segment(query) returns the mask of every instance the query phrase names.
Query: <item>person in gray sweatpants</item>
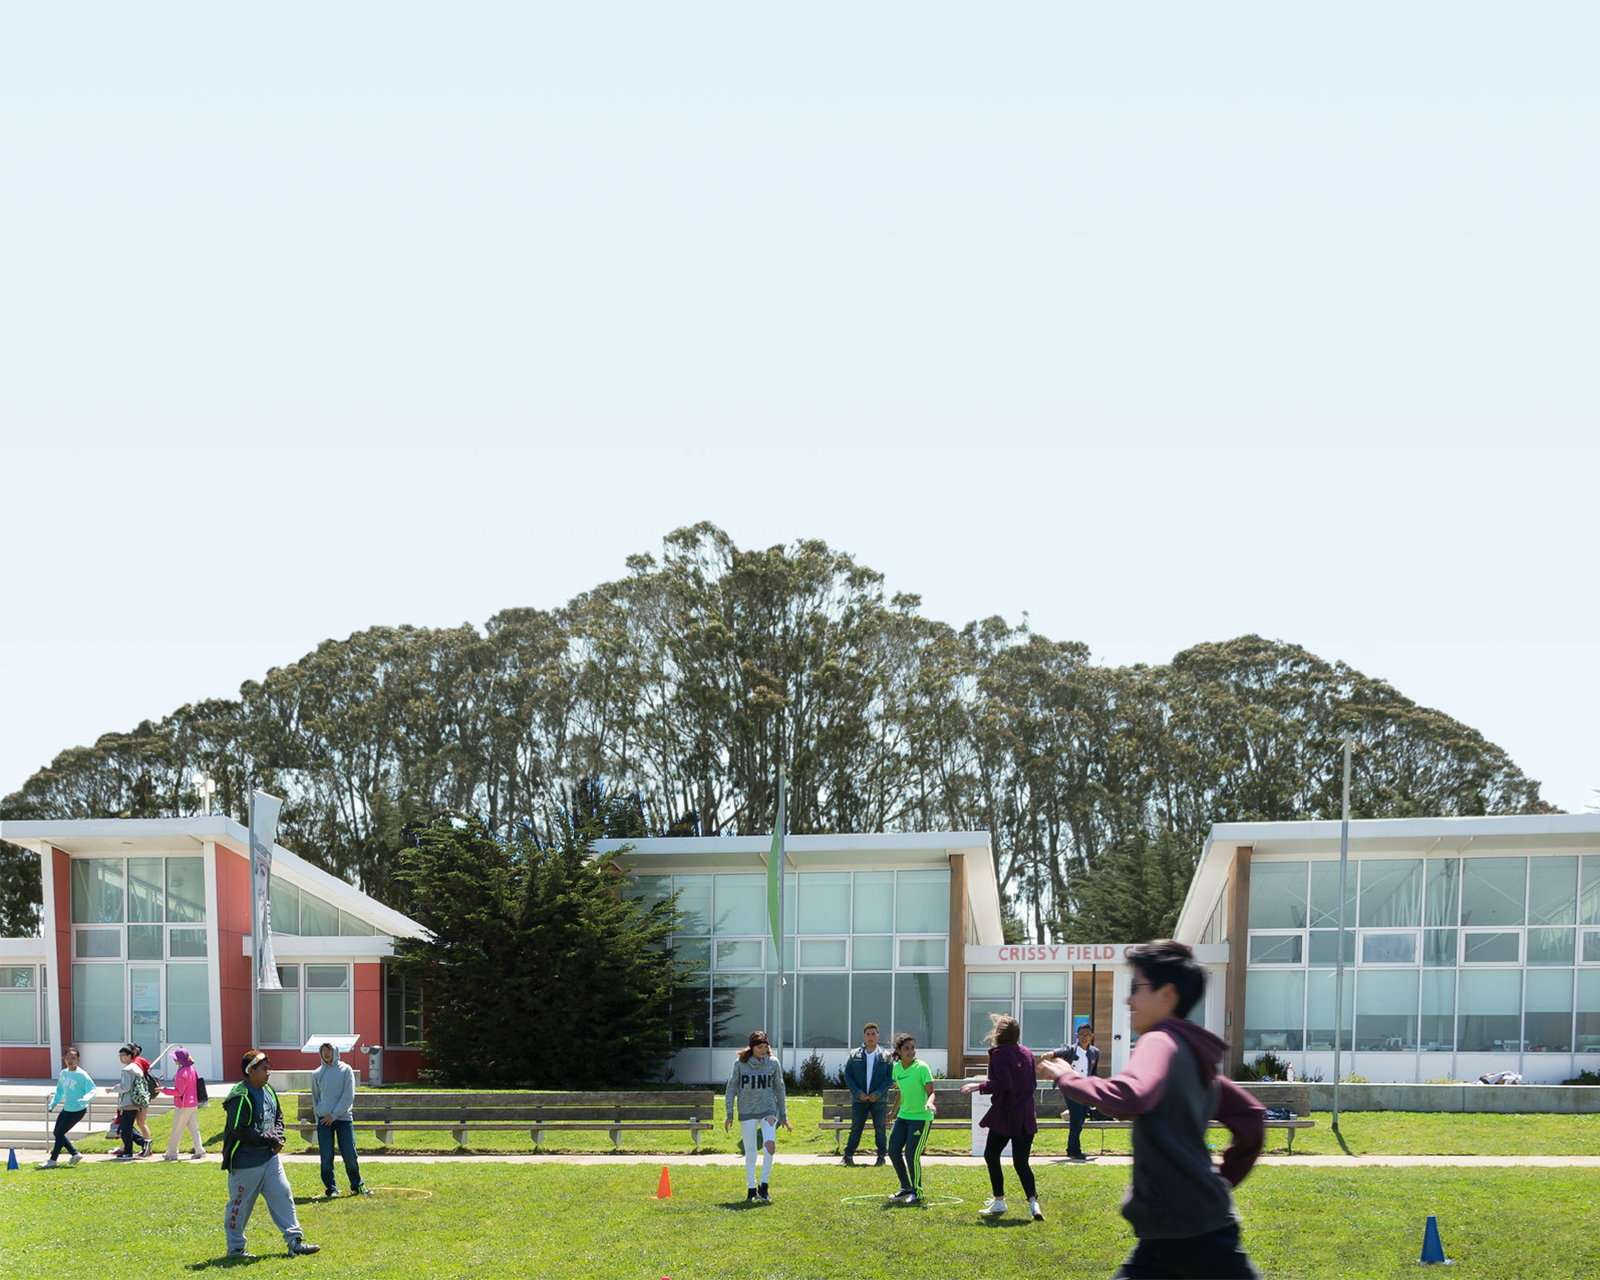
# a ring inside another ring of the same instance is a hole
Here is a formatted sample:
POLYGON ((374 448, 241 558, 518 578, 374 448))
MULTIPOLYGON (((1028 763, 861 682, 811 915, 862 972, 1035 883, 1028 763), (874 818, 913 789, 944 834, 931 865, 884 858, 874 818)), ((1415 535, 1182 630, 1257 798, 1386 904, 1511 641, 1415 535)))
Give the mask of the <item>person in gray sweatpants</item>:
POLYGON ((222 1147, 222 1167, 228 1178, 228 1198, 224 1220, 228 1256, 247 1256, 245 1229, 258 1196, 265 1198, 270 1216, 282 1234, 291 1256, 317 1253, 321 1247, 305 1241, 296 1214, 292 1192, 278 1155, 284 1147, 285 1128, 278 1097, 268 1082, 271 1061, 266 1053, 254 1049, 245 1055, 241 1065, 243 1080, 233 1087, 224 1103, 225 1123, 222 1147))

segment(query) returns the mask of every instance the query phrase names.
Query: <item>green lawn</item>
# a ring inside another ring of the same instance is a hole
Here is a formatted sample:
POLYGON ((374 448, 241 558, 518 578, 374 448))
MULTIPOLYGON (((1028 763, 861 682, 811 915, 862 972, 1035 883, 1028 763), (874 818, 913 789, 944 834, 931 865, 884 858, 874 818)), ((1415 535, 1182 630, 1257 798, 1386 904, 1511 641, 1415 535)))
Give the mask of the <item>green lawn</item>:
MULTIPOLYGON (((366 1172, 378 1195, 323 1203, 314 1166, 289 1165, 307 1237, 325 1247, 316 1259, 288 1260, 262 1205, 251 1222, 251 1245, 264 1257, 254 1264, 222 1261, 223 1178, 216 1165, 88 1162, 48 1172, 0 1173, 0 1272, 9 1277, 60 1276, 86 1267, 160 1278, 247 1264, 260 1276, 287 1272, 360 1277, 672 1277, 853 1277, 883 1270, 919 1277, 1109 1276, 1131 1243, 1116 1207, 1127 1177, 1123 1167, 1045 1166, 1039 1170, 1047 1223, 1011 1216, 994 1225, 976 1218, 987 1184, 978 1168, 930 1168, 928 1194, 962 1198, 962 1204, 890 1209, 877 1198, 894 1186, 887 1170, 780 1163, 773 1174, 774 1204, 746 1209, 741 1168, 674 1166, 672 1200, 654 1200, 659 1169, 648 1165, 371 1164, 366 1172)), ((1248 1247, 1267 1277, 1415 1277, 1425 1217, 1437 1213, 1453 1276, 1506 1280, 1600 1275, 1600 1233, 1594 1232, 1600 1176, 1590 1170, 1303 1169, 1259 1168, 1239 1192, 1248 1247)))
MULTIPOLYGON (((1373 1112, 1344 1112, 1339 1136, 1327 1128, 1328 1113, 1315 1113, 1316 1128, 1296 1132, 1294 1153, 1311 1153, 1479 1155, 1600 1155, 1600 1115, 1567 1116, 1373 1112)), ((795 1134, 781 1134, 781 1148, 788 1154, 833 1155, 833 1138, 816 1129, 822 1113, 820 1098, 800 1096, 789 1101, 795 1134)), ((623 1151, 658 1154, 688 1154, 694 1149, 687 1135, 623 1131, 623 1151)), ((546 1150, 559 1153, 605 1152, 612 1149, 604 1132, 587 1132, 547 1140, 546 1150)), ((494 1152, 532 1152, 533 1144, 526 1132, 511 1131, 473 1136, 474 1148, 494 1152)), ((398 1133, 396 1152, 452 1152, 457 1149, 447 1133, 398 1133)), ((721 1097, 716 1104, 716 1129, 702 1134, 701 1150, 712 1154, 737 1152, 737 1131, 724 1133, 721 1097)), ((955 1131, 936 1131, 930 1150, 937 1154, 970 1154, 970 1141, 955 1131)), ((1066 1131, 1042 1132, 1034 1148, 1040 1155, 1065 1155, 1066 1131)), ((218 1143, 222 1121, 221 1103, 215 1102, 201 1113, 208 1144, 218 1143)), ((1125 1130, 1105 1134, 1107 1152, 1128 1152, 1129 1136, 1125 1130)), ((151 1121, 158 1148, 163 1148, 170 1132, 170 1118, 151 1121)), ((1268 1152, 1286 1151, 1286 1132, 1268 1130, 1268 1152)), ((382 1151, 370 1132, 358 1135, 361 1151, 382 1151)), ((290 1152, 316 1151, 291 1134, 290 1152)), ((1098 1151, 1100 1135, 1090 1131, 1085 1137, 1087 1150, 1098 1151)), ((114 1145, 96 1142, 83 1149, 111 1151, 114 1145)), ((1215 1143, 1226 1143, 1226 1134, 1219 1130, 1212 1134, 1215 1143)), ((361 1114, 362 1093, 357 1095, 357 1115, 361 1114)), ((871 1144, 870 1126, 865 1141, 871 1144)))

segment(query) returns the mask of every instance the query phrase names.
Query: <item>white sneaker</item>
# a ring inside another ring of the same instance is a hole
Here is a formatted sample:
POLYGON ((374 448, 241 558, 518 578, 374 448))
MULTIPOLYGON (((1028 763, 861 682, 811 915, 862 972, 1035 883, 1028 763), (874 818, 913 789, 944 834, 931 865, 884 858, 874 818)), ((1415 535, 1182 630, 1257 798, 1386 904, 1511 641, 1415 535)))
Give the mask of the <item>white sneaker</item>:
POLYGON ((81 1153, 74 1153, 70 1158, 69 1163, 74 1165, 80 1162, 83 1158, 81 1153))
POLYGON ((193 1152, 190 1158, 192 1160, 202 1160, 206 1158, 206 1153, 203 1151, 193 1152))
POLYGON ((58 1168, 58 1161, 52 1158, 37 1164, 35 1167, 41 1170, 58 1168))
POLYGON ((1044 1221, 1044 1216, 1037 1197, 1028 1200, 1028 1206, 1031 1214, 1034 1221, 1044 1221))
POLYGON ((985 1216, 999 1216, 1005 1214, 1008 1209, 1007 1203, 1003 1197, 992 1197, 986 1201, 984 1206, 980 1213, 985 1216))
POLYGON ((163 1161, 176 1161, 179 1157, 175 1154, 165 1154, 161 1157, 163 1161))

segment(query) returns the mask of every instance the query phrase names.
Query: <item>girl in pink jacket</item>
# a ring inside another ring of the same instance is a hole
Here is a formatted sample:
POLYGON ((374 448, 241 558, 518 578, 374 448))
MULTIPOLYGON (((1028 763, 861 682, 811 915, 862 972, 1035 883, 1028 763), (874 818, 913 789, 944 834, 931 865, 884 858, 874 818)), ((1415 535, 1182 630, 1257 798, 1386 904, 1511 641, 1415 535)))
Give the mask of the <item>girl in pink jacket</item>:
POLYGON ((163 1088, 162 1093, 174 1098, 173 1126, 163 1160, 174 1161, 178 1158, 179 1140, 186 1125, 191 1133, 192 1159, 203 1159, 205 1155, 198 1117, 198 1076, 190 1054, 180 1047, 172 1052, 177 1068, 172 1088, 163 1088))

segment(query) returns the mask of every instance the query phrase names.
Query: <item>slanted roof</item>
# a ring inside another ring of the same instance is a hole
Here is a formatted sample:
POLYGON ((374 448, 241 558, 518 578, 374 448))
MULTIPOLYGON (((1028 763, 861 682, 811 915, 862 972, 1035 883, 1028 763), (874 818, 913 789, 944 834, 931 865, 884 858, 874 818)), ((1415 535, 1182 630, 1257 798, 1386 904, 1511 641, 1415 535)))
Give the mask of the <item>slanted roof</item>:
MULTIPOLYGON (((75 856, 132 857, 189 852, 198 854, 206 843, 214 843, 248 858, 249 840, 247 827, 224 815, 164 819, 97 819, 0 822, 0 838, 39 853, 52 846, 75 856)), ((362 892, 350 883, 315 866, 280 845, 273 844, 273 874, 350 913, 389 937, 420 938, 428 935, 423 926, 362 892)))

